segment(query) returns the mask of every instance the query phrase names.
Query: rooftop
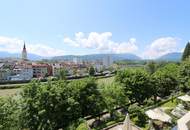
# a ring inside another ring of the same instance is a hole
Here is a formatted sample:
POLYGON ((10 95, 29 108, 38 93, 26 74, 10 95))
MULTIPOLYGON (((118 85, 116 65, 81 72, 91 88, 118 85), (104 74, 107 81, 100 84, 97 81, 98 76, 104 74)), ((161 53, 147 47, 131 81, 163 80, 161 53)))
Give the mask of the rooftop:
POLYGON ((186 114, 181 118, 177 121, 178 130, 189 130, 190 128, 190 112, 189 112, 186 114))

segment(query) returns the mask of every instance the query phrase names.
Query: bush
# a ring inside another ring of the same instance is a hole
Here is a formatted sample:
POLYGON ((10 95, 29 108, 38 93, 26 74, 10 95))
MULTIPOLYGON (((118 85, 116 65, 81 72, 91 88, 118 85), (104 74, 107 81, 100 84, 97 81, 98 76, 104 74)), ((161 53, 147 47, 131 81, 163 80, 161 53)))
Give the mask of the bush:
POLYGON ((1 98, 0 96, 0 129, 3 130, 12 130, 17 129, 15 130, 19 129, 19 118, 18 120, 20 112, 18 106, 18 102, 15 100, 11 98, 5 99, 6 98, 1 98))
POLYGON ((145 127, 146 122, 148 119, 148 118, 145 113, 144 110, 139 110, 141 111, 137 112, 137 116, 138 120, 136 121, 136 125, 140 126, 141 127, 145 127))
POLYGON ((128 109, 129 114, 133 115, 134 114, 138 113, 141 109, 138 105, 137 103, 130 105, 128 109))
POLYGON ((146 100, 145 101, 146 105, 145 103, 146 106, 150 106, 154 104, 154 101, 150 98, 146 100))
POLYGON ((85 123, 81 123, 77 128, 76 130, 88 130, 87 124, 85 123))

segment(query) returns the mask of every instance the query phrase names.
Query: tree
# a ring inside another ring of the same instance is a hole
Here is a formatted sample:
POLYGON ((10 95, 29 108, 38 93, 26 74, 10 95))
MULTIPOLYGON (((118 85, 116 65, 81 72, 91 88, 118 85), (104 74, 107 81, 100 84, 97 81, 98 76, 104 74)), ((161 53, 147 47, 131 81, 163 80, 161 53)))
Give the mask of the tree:
POLYGON ((59 74, 59 76, 58 76, 60 80, 65 80, 66 78, 66 76, 68 72, 64 69, 60 69, 59 74))
POLYGON ((114 117, 115 108, 119 106, 124 106, 129 103, 129 101, 125 94, 124 89, 123 87, 118 84, 114 83, 110 83, 112 84, 103 84, 99 87, 101 88, 100 91, 101 91, 105 106, 105 107, 109 112, 112 118, 113 117, 114 117))
POLYGON ((89 69, 89 74, 90 76, 94 76, 95 74, 95 70, 93 66, 92 65, 89 69))
POLYGON ((11 130, 16 129, 16 130, 20 129, 20 123, 19 119, 20 111, 19 106, 18 108, 19 104, 18 101, 12 98, 1 98, 0 96, 0 129, 3 130, 11 130))
POLYGON ((180 66, 179 72, 180 86, 181 90, 185 92, 189 89, 190 89, 190 60, 188 59, 184 61, 183 61, 180 66))
POLYGON ((78 93, 77 97, 76 98, 79 103, 81 108, 81 112, 83 117, 86 116, 92 115, 93 116, 98 114, 103 111, 102 108, 102 100, 103 100, 101 95, 99 91, 98 90, 97 85, 94 78, 87 78, 85 79, 79 80, 75 80, 68 84, 69 89, 70 88, 77 89, 78 93))
POLYGON ((170 95, 172 91, 176 90, 178 86, 179 82, 178 83, 178 78, 179 66, 175 64, 171 64, 173 63, 169 64, 168 64, 165 66, 156 71, 153 75, 153 77, 155 81, 154 84, 155 82, 155 89, 156 93, 155 94, 162 97, 170 95))
POLYGON ((182 56, 182 61, 187 60, 185 59, 189 58, 190 54, 190 42, 187 43, 182 56))
POLYGON ((34 81, 31 83, 25 88, 22 94, 23 103, 22 110, 22 114, 21 116, 23 120, 22 124, 23 124, 22 128, 28 128, 31 130, 39 130, 43 129, 50 130, 55 129, 64 128, 68 126, 73 122, 77 121, 80 116, 81 118, 81 110, 79 102, 75 99, 75 95, 79 94, 77 90, 73 88, 68 87, 65 81, 52 82, 50 81, 46 84, 39 83, 39 82, 34 81))
POLYGON ((135 104, 131 104, 128 108, 128 113, 131 115, 137 114, 141 109, 138 105, 138 103, 133 103, 135 104))
POLYGON ((126 95, 128 96, 131 102, 139 102, 137 103, 141 104, 145 101, 144 100, 152 96, 151 94, 154 88, 153 87, 150 83, 150 77, 148 73, 142 69, 125 69, 127 70, 119 71, 116 76, 116 81, 117 81, 123 85, 125 90, 126 95))
POLYGON ((140 107, 139 106, 137 103, 133 103, 135 104, 130 105, 128 109, 129 114, 135 116, 137 116, 137 121, 136 119, 135 124, 139 126, 144 127, 148 118, 147 117, 145 114, 144 110, 140 107))
POLYGON ((158 65, 153 61, 151 61, 146 64, 146 69, 150 74, 151 76, 155 71, 156 73, 156 71, 158 67, 158 65))

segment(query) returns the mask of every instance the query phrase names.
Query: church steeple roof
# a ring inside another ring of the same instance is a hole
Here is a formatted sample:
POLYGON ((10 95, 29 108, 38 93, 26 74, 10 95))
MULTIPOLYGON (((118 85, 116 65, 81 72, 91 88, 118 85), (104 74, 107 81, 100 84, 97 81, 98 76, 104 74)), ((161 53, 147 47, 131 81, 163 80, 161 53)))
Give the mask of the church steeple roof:
POLYGON ((25 42, 24 40, 24 45, 23 50, 26 50, 25 42))
POLYGON ((24 40, 24 44, 22 52, 22 58, 23 60, 27 60, 27 54, 25 42, 24 40))

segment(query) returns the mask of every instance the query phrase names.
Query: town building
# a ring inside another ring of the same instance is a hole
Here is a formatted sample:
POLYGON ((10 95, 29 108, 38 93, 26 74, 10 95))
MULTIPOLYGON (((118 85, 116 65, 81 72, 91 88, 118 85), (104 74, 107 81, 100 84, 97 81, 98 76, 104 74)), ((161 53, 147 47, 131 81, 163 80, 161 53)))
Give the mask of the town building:
POLYGON ((59 73, 62 68, 64 68, 64 66, 60 63, 56 63, 52 64, 52 75, 56 77, 59 76, 59 73))
POLYGON ((53 75, 52 74, 52 66, 51 66, 47 64, 40 64, 34 63, 32 64, 33 72, 33 77, 36 78, 43 78, 49 76, 53 75))
POLYGON ((12 69, 13 75, 9 76, 8 79, 11 80, 31 80, 33 77, 33 72, 32 65, 27 63, 21 62, 16 64, 15 65, 13 71, 12 69))
POLYGON ((81 58, 77 57, 74 57, 73 60, 74 64, 82 64, 82 62, 81 58))
POLYGON ((106 55, 103 59, 103 66, 107 68, 111 66, 113 64, 113 60, 111 55, 106 55))
POLYGON ((103 71, 104 67, 103 65, 103 61, 101 60, 97 60, 93 63, 95 64, 93 65, 96 70, 96 72, 98 72, 103 71))

